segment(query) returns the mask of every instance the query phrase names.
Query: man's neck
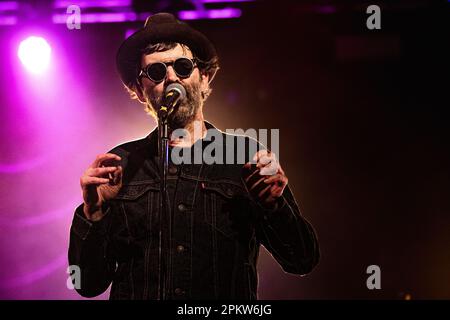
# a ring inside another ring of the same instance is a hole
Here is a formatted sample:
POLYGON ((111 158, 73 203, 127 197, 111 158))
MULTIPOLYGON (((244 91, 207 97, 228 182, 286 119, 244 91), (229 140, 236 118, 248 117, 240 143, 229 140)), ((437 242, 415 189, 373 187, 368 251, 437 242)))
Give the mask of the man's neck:
POLYGON ((191 147, 196 141, 205 137, 206 133, 206 127, 204 121, 203 114, 200 114, 195 117, 195 119, 189 123, 182 129, 186 130, 188 134, 182 138, 179 138, 172 136, 172 132, 170 132, 169 137, 170 138, 169 142, 169 146, 174 147, 191 147))

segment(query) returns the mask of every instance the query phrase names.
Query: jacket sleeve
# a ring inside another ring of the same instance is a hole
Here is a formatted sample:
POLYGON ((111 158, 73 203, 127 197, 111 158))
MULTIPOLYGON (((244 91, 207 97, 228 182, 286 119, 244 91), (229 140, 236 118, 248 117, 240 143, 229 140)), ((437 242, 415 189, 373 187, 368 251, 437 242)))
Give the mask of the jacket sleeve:
POLYGON ((93 222, 86 219, 83 212, 83 203, 75 211, 70 232, 70 239, 68 256, 69 264, 78 266, 80 271, 80 288, 75 288, 79 294, 85 297, 94 297, 104 292, 109 287, 116 269, 116 262, 109 258, 107 254, 107 248, 108 240, 107 233, 108 223, 111 217, 110 208, 104 207, 105 215, 99 222, 93 222))
POLYGON ((299 208, 288 185, 284 191, 282 196, 277 200, 277 207, 272 210, 268 210, 257 204, 260 218, 256 230, 257 238, 273 256, 281 266, 285 272, 302 275, 309 273, 318 263, 320 256, 318 240, 315 231, 311 225, 301 214, 299 208))

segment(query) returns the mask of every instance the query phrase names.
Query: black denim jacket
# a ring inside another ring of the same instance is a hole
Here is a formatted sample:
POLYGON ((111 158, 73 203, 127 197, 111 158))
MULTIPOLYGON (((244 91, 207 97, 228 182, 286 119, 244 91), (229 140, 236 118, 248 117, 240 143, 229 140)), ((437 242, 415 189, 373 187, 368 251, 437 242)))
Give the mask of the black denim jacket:
MULTIPOLYGON (((84 217, 82 204, 76 209, 70 233, 69 264, 79 266, 81 271, 81 287, 77 290, 82 296, 91 297, 101 294, 112 284, 110 299, 158 299, 158 284, 164 283, 164 299, 244 299, 253 300, 257 298, 257 262, 260 244, 264 245, 286 272, 301 275, 307 274, 317 265, 319 258, 319 247, 314 230, 301 214, 289 187, 286 188, 276 210, 267 210, 251 197, 242 179, 242 164, 192 164, 170 165, 167 185, 169 210, 162 214, 162 224, 159 223, 160 213, 160 180, 157 152, 157 129, 145 138, 123 144, 110 151, 120 156, 124 171, 123 184, 117 197, 103 206, 106 214, 100 222, 90 222, 84 217), (159 281, 160 265, 163 271, 163 281, 159 281), (162 242, 158 241, 160 226, 162 230, 162 242), (163 259, 159 259, 160 247, 163 259)), ((231 136, 216 130, 220 134, 234 140, 244 138, 248 147, 249 139, 242 136, 231 136)), ((204 148, 208 143, 206 138, 197 142, 204 148)), ((217 130, 206 121, 207 129, 217 130)), ((224 147, 232 140, 224 139, 224 147)))

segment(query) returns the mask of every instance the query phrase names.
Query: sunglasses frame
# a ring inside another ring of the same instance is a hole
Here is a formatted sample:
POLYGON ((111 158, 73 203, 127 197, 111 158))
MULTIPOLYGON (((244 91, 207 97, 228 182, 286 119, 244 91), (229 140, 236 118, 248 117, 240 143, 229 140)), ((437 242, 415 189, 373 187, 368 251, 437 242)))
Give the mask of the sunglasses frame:
POLYGON ((141 69, 139 74, 138 76, 138 80, 139 80, 144 76, 150 80, 155 83, 159 83, 163 81, 167 76, 167 72, 168 66, 172 66, 176 75, 181 78, 186 78, 190 77, 192 73, 197 66, 197 60, 194 56, 194 58, 184 57, 186 56, 181 56, 170 62, 157 62, 146 65, 145 67, 141 69), (166 69, 166 73, 163 79, 159 81, 152 79, 148 73, 148 70, 150 66, 154 65, 155 64, 162 64, 164 65, 166 69), (178 73, 174 67, 175 62, 180 59, 185 59, 189 60, 192 64, 192 69, 188 76, 183 76, 178 73))

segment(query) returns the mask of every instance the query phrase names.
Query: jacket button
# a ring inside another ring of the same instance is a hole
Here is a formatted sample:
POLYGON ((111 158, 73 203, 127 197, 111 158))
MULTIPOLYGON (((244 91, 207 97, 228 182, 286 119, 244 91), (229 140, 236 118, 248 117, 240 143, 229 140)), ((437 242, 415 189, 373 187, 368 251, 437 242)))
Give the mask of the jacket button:
POLYGON ((186 292, 180 288, 177 288, 174 290, 175 294, 179 296, 184 294, 186 292))
POLYGON ((171 175, 175 175, 178 171, 178 170, 177 166, 173 165, 170 165, 168 169, 168 171, 171 175))
POLYGON ((187 208, 185 204, 181 203, 178 205, 178 210, 181 212, 183 212, 187 210, 187 208))
POLYGON ((178 245, 176 248, 177 252, 182 253, 185 249, 186 248, 182 245, 178 245))
POLYGON ((235 194, 234 193, 232 189, 230 188, 229 187, 226 191, 226 194, 231 197, 235 194))

